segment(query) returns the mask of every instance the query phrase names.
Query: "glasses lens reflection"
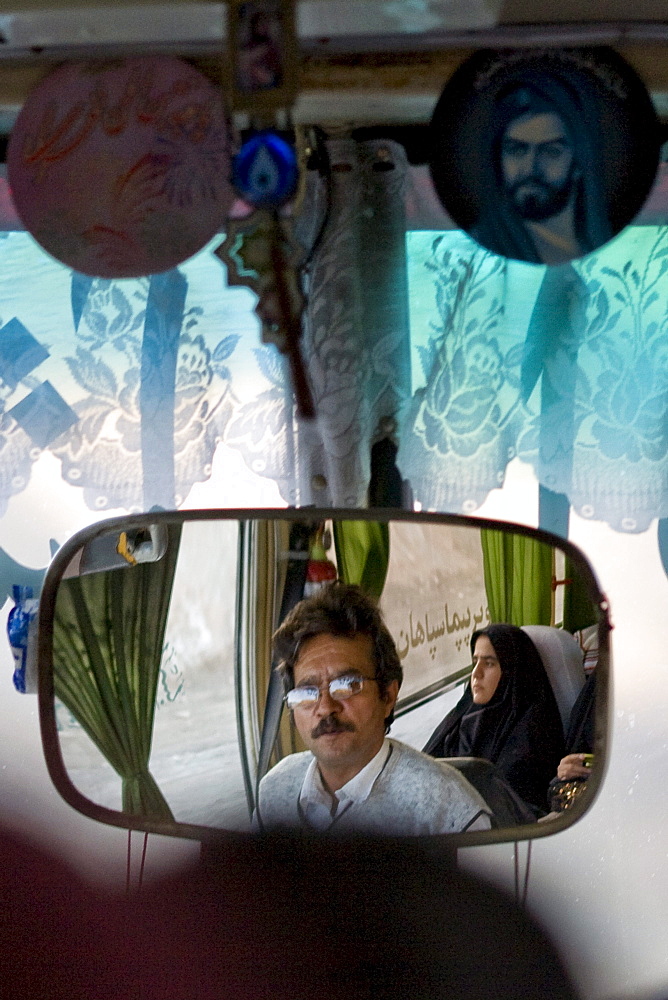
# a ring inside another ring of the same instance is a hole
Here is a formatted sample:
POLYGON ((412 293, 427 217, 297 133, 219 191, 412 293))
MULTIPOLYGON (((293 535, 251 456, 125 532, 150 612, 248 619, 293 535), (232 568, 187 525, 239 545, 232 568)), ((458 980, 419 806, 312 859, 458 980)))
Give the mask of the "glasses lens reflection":
MULTIPOLYGON (((324 686, 328 688, 331 699, 344 700, 358 693, 362 690, 365 678, 357 675, 346 675, 334 679, 324 686)), ((318 702, 320 698, 321 689, 315 686, 304 686, 292 689, 286 696, 286 702, 289 708, 314 704, 318 702)))

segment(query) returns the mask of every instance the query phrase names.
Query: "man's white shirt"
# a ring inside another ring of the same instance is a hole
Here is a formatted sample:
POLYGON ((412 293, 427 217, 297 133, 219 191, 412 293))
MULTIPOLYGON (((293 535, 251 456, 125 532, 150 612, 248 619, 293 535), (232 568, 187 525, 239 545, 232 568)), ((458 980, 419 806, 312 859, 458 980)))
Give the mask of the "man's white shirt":
POLYGON ((333 794, 325 788, 316 759, 312 760, 306 773, 299 798, 299 805, 302 815, 308 826, 318 830, 325 830, 355 802, 362 802, 367 799, 390 754, 391 747, 389 740, 385 738, 378 753, 351 779, 333 794))

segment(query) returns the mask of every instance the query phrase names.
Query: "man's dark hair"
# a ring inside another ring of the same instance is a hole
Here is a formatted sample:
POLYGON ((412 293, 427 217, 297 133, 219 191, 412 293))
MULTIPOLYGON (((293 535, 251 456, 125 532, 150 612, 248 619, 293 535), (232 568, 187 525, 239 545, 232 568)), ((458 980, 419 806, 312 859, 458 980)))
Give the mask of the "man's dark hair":
MULTIPOLYGON (((384 622, 377 604, 357 586, 338 581, 327 585, 295 605, 274 635, 274 654, 278 664, 277 669, 283 678, 287 691, 294 687, 294 668, 304 642, 317 636, 326 635, 348 638, 367 636, 371 641, 375 675, 381 697, 385 694, 390 683, 396 679, 401 686, 403 671, 395 644, 384 622)), ((386 721, 386 730, 390 728, 394 715, 392 711, 386 721)))

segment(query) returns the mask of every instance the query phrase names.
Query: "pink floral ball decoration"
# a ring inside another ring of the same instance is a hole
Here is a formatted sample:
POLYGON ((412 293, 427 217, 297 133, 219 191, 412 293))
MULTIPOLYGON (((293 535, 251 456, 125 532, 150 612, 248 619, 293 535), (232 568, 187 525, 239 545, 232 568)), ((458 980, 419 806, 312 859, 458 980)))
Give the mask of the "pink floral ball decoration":
POLYGON ((224 226, 234 197, 230 176, 229 131, 220 90, 194 68, 174 57, 148 56, 97 63, 91 62, 64 64, 45 78, 32 92, 19 115, 10 140, 7 157, 8 175, 14 203, 24 226, 47 252, 76 271, 103 278, 129 278, 167 271, 197 252, 224 226))

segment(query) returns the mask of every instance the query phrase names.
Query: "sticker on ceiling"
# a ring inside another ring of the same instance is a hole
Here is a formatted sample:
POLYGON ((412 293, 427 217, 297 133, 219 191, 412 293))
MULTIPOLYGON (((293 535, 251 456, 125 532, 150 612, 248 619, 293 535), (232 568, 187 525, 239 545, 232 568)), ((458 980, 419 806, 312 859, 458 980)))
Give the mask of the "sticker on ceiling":
POLYGON ((71 63, 62 65, 39 83, 21 110, 9 142, 7 158, 9 180, 15 205, 24 225, 49 254, 81 273, 105 278, 137 277, 167 271, 199 251, 224 225, 234 197, 230 179, 229 131, 221 91, 196 69, 174 57, 148 56, 98 63, 71 63))
POLYGON ((562 264, 599 248, 631 222, 648 196, 659 164, 660 138, 658 120, 646 88, 633 69, 613 49, 599 48, 496 52, 487 50, 476 53, 456 71, 440 97, 432 119, 431 173, 437 193, 450 216, 482 246, 499 255, 533 263, 562 264))

